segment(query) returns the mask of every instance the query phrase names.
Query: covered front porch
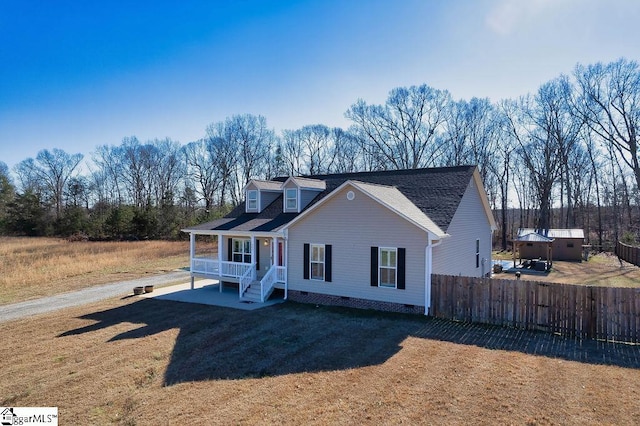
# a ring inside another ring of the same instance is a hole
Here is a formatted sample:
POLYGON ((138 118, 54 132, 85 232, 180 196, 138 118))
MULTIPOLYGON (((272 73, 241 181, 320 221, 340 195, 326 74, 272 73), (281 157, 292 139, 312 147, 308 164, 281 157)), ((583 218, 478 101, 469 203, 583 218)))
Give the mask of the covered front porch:
POLYGON ((275 288, 283 288, 285 300, 287 296, 287 274, 286 265, 287 241, 283 234, 275 233, 249 233, 245 234, 237 233, 219 233, 190 231, 190 260, 191 288, 194 289, 194 279, 198 277, 215 279, 220 282, 219 289, 221 293, 225 283, 238 283, 238 296, 240 300, 264 303, 269 297, 275 288), (198 253, 197 236, 207 236, 214 239, 214 247, 204 254, 198 253))
POLYGON ((254 310, 284 302, 282 290, 276 291, 273 296, 263 303, 253 303, 245 301, 239 299, 237 291, 229 286, 222 287, 219 281, 210 279, 197 279, 193 288, 187 282, 170 286, 157 288, 151 293, 144 293, 139 297, 161 300, 166 300, 179 302, 192 303, 243 310, 254 310))

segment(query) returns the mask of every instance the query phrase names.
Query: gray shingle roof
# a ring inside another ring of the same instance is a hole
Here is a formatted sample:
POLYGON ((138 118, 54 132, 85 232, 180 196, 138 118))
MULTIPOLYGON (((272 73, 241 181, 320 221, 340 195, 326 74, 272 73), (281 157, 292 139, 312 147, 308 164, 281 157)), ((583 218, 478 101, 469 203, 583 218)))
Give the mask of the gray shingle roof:
MULTIPOLYGON (((449 167, 365 172, 307 176, 303 177, 325 181, 326 189, 319 193, 305 209, 306 210, 348 180, 355 180, 366 183, 395 187, 399 191, 442 230, 446 231, 471 180, 476 166, 449 167)), ((265 232, 276 230, 296 217, 296 213, 283 213, 283 200, 281 194, 265 209, 259 213, 245 213, 245 203, 240 204, 223 219, 191 227, 185 230, 227 230, 265 232)), ((273 180, 279 182, 285 182, 289 177, 281 177, 273 180)))
POLYGON ((476 166, 459 166, 455 167, 448 167, 365 172, 325 175, 314 175, 313 178, 325 180, 328 188, 317 196, 308 207, 348 180, 355 180, 363 182, 390 186, 394 186, 435 223, 446 232, 470 181, 476 166))

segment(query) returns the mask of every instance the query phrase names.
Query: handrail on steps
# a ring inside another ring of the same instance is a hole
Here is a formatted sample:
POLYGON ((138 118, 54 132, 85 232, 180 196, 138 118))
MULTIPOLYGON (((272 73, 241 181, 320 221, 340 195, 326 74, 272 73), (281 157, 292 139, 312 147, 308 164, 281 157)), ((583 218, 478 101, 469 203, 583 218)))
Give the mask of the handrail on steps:
POLYGON ((244 293, 251 283, 255 277, 255 271, 256 263, 252 263, 250 266, 239 279, 239 297, 242 297, 244 293))
MULTIPOLYGON (((286 268, 282 266, 272 265, 268 272, 264 276, 260 281, 261 289, 261 302, 264 302, 265 299, 274 286, 275 283, 279 281, 284 281, 285 278, 279 279, 280 276, 285 276, 283 272, 286 268)), ((285 283, 286 286, 286 280, 285 283)))

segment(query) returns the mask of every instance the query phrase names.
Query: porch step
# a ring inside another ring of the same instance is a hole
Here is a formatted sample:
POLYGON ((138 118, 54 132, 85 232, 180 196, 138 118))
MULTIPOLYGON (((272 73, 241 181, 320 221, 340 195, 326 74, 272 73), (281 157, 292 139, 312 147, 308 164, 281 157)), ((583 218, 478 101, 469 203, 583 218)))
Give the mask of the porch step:
MULTIPOLYGON (((249 286, 241 298, 242 300, 260 303, 261 289, 259 281, 253 281, 249 286)), ((267 300, 273 291, 273 287, 270 292, 265 295, 265 301, 267 300)))
POLYGON ((259 281, 253 281, 249 286, 243 295, 241 299, 254 302, 260 302, 261 290, 259 281))

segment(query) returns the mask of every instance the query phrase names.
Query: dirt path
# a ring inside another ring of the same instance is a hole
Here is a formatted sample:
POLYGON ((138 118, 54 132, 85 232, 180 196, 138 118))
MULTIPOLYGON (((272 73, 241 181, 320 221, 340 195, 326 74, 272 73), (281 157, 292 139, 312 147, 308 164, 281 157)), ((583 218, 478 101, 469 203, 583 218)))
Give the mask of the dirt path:
POLYGON ((156 275, 140 279, 124 281, 93 287, 89 287, 85 289, 18 303, 6 305, 0 307, 0 323, 66 308, 82 305, 110 298, 132 293, 133 287, 151 285, 159 286, 189 278, 189 272, 173 272, 168 274, 156 275))

